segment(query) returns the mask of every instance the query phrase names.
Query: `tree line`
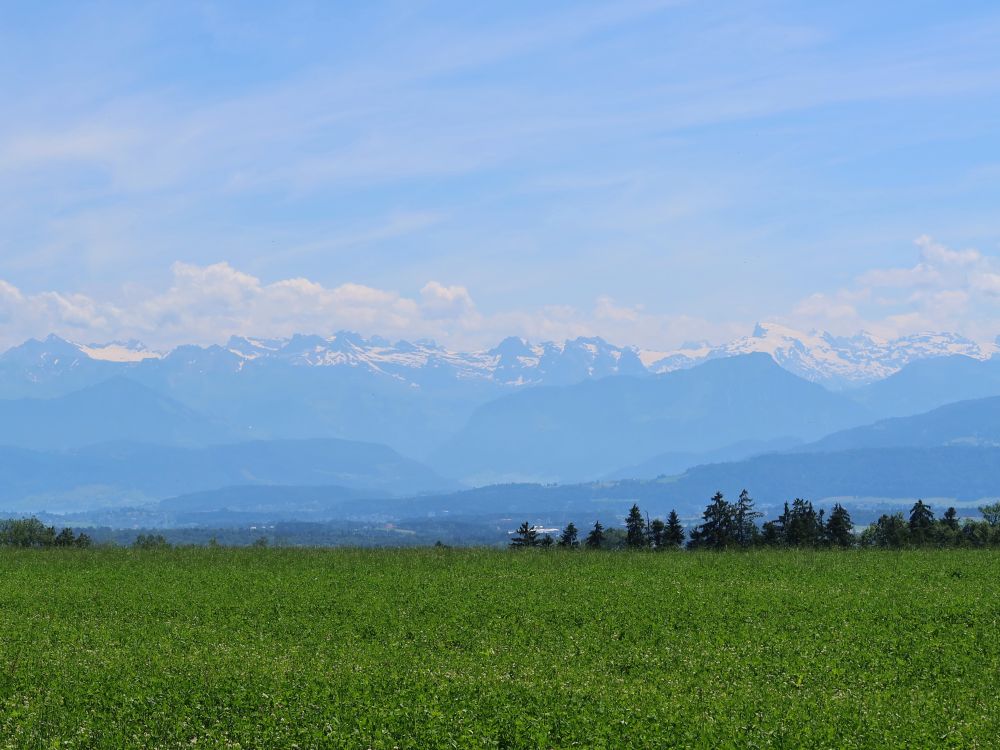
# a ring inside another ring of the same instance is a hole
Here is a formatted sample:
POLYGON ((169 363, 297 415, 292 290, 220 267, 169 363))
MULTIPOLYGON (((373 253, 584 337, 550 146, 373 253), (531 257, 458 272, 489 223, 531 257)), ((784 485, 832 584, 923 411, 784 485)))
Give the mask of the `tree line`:
POLYGON ((649 549, 659 551, 686 549, 733 549, 763 547, 823 548, 877 547, 894 549, 919 546, 964 547, 1000 546, 1000 501, 979 508, 982 519, 959 519, 955 507, 949 507, 939 519, 930 505, 918 499, 905 517, 903 513, 885 514, 858 533, 847 509, 839 503, 834 504, 829 514, 822 508, 817 510, 811 501, 798 498, 784 505, 781 513, 774 519, 757 524, 764 515, 756 510, 753 498, 744 489, 736 501, 728 501, 720 491, 714 495, 702 514, 701 521, 689 530, 681 522, 676 512, 672 510, 665 521, 658 518, 650 519, 633 503, 622 529, 606 529, 598 519, 581 542, 579 529, 571 521, 556 538, 541 532, 526 521, 514 533, 510 543, 511 548, 614 549, 649 549))
POLYGON ((72 547, 82 548, 91 547, 92 539, 85 533, 75 534, 72 528, 63 528, 57 533, 54 526, 47 526, 38 519, 33 517, 22 519, 8 519, 0 521, 0 546, 7 547, 33 548, 72 547))

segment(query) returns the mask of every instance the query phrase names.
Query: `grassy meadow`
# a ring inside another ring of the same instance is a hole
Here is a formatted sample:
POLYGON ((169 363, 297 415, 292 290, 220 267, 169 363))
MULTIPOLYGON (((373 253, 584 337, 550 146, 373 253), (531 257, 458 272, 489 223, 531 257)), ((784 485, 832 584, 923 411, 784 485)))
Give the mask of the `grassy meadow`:
POLYGON ((971 550, 882 552, 616 553, 426 549, 412 550, 197 549, 141 550, 120 549, 0 551, 0 748, 240 747, 244 748, 631 747, 996 747, 1000 733, 1000 552, 971 550))

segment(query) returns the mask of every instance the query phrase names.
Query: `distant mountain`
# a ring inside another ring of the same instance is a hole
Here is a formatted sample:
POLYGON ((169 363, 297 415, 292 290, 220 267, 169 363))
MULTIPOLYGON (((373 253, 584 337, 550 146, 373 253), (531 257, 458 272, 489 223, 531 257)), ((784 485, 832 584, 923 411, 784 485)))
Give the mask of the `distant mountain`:
POLYGON ((175 445, 201 445, 233 438, 232 432, 200 414, 129 379, 117 377, 60 397, 48 399, 30 398, 0 401, 0 445, 42 449, 63 449, 110 441, 141 441, 175 445))
POLYGON ((534 483, 497 484, 463 491, 392 499, 367 498, 344 502, 319 487, 316 493, 299 494, 298 488, 261 487, 241 500, 239 487, 178 500, 178 510, 171 510, 173 500, 163 501, 161 511, 209 514, 227 511, 235 515, 226 523, 269 520, 359 518, 388 520, 427 517, 502 519, 510 530, 524 520, 574 521, 583 530, 599 519, 607 525, 620 525, 633 501, 653 517, 664 517, 673 508, 688 522, 695 522, 716 490, 734 499, 745 487, 770 519, 783 503, 801 496, 829 509, 835 500, 847 505, 858 522, 887 509, 906 509, 917 497, 929 501, 939 515, 949 504, 972 506, 996 498, 1000 479, 1000 448, 938 447, 886 448, 829 453, 767 454, 743 461, 698 466, 677 477, 648 480, 621 480, 559 485, 534 483))
POLYGON ((869 421, 866 410, 847 398, 790 374, 761 353, 710 361, 694 368, 650 378, 611 378, 562 387, 540 387, 509 395, 480 407, 461 432, 432 455, 431 464, 443 473, 477 484, 499 481, 576 481, 600 477, 641 457, 670 452, 708 452, 742 441, 763 441, 781 438, 815 439, 829 432, 869 421))
POLYGON ((224 511, 254 514, 258 519, 263 518, 282 520, 312 516, 342 517, 363 514, 366 509, 362 501, 374 497, 372 492, 336 486, 296 486, 242 485, 202 491, 165 499, 156 504, 160 512, 175 513, 202 513, 224 511))
POLYGON ((717 489, 733 496, 745 487, 761 502, 772 506, 799 497, 818 501, 832 498, 893 499, 903 500, 944 498, 967 502, 996 497, 1000 486, 1000 448, 988 447, 937 446, 874 448, 833 452, 768 454, 737 462, 699 466, 663 483, 663 496, 689 509, 692 498, 709 498, 717 489))
POLYGON ((191 448, 115 442, 62 452, 43 452, 14 448, 0 448, 0 510, 75 510, 105 506, 138 505, 173 496, 234 486, 265 485, 327 486, 358 490, 381 496, 411 495, 431 491, 449 491, 458 487, 418 462, 404 458, 386 446, 342 440, 297 440, 289 441, 259 441, 191 448))
POLYGON ((988 360, 981 360, 965 356, 951 356, 932 358, 914 362, 884 380, 869 385, 853 393, 854 398, 879 416, 887 417, 917 414, 951 402, 996 396, 1000 396, 1000 357, 996 356, 988 360))
MULTIPOLYGON (((720 346, 689 344, 669 353, 613 345, 599 338, 579 338, 561 343, 532 343, 510 337, 489 351, 454 352, 429 341, 394 341, 343 332, 330 336, 298 335, 282 339, 234 337, 223 346, 181 346, 163 354, 134 341, 78 345, 53 336, 42 341, 30 340, 0 355, 0 399, 63 397, 119 376, 140 383, 228 430, 231 436, 264 439, 334 438, 386 444, 403 453, 423 459, 461 430, 478 408, 495 399, 538 386, 567 386, 610 378, 643 379, 749 353, 764 353, 788 371, 810 381, 838 388, 868 383, 898 372, 884 388, 874 386, 850 391, 875 417, 915 413, 959 398, 1000 395, 1000 359, 986 360, 996 347, 983 347, 953 334, 922 334, 889 341, 864 334, 845 338, 819 332, 805 333, 772 324, 759 324, 751 336, 720 346), (969 362, 977 372, 962 374, 954 387, 947 377, 914 377, 910 374, 943 355, 969 362)), ((624 466, 649 458, 652 454, 624 456, 624 466)))
POLYGON ((660 453, 644 461, 623 467, 609 473, 604 479, 651 479, 663 476, 677 475, 692 467, 705 464, 736 461, 771 452, 782 452, 799 446, 803 441, 793 438, 776 438, 769 440, 746 440, 705 452, 679 451, 671 451, 660 453))
POLYGON ((865 332, 848 337, 835 336, 825 332, 803 332, 772 323, 757 324, 751 335, 720 346, 712 346, 702 343, 689 344, 675 351, 658 353, 643 352, 642 359, 652 372, 663 372, 691 366, 705 360, 758 352, 769 354, 778 364, 805 379, 835 387, 845 387, 869 383, 886 378, 911 363, 924 359, 957 355, 984 360, 999 350, 996 345, 984 347, 957 334, 945 333, 930 333, 916 334, 894 339, 883 339, 865 332))
POLYGON ((1000 396, 950 404, 919 415, 884 420, 868 425, 834 433, 820 440, 801 447, 798 451, 809 452, 834 451, 896 447, 969 446, 1000 447, 1000 396))

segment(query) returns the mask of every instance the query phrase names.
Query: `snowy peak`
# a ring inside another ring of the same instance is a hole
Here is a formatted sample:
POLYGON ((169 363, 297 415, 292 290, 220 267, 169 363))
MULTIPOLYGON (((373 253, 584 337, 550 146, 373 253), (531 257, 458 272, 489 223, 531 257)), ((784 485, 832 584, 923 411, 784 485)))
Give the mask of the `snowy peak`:
POLYGON ((663 372, 690 367, 704 360, 757 352, 767 353, 781 366, 806 379, 836 387, 866 384, 887 377, 913 361, 935 357, 962 355, 978 359, 987 359, 998 350, 996 346, 982 346, 958 334, 930 332, 910 335, 891 340, 878 337, 864 331, 846 338, 819 331, 803 332, 775 323, 757 323, 751 335, 718 347, 710 347, 700 344, 670 352, 643 355, 645 363, 653 372, 663 372))
POLYGON ((512 336, 487 351, 453 352, 429 340, 391 342, 381 337, 366 338, 354 332, 340 331, 330 336, 298 334, 287 338, 232 337, 224 346, 183 345, 164 355, 134 341, 80 345, 52 335, 42 341, 32 339, 0 355, 0 372, 27 384, 53 381, 69 374, 99 374, 139 366, 193 373, 231 372, 263 367, 351 368, 356 373, 391 378, 415 387, 440 387, 459 381, 484 383, 492 386, 565 385, 615 375, 639 376, 689 368, 707 360, 757 353, 766 354, 785 369, 808 380, 834 387, 860 385, 886 378, 916 360, 959 355, 985 360, 1000 352, 1000 343, 982 345, 954 333, 928 332, 887 340, 866 332, 843 337, 820 331, 802 332, 780 324, 763 322, 756 324, 750 335, 715 347, 706 342, 690 342, 673 351, 652 351, 614 345, 598 337, 581 337, 567 341, 534 343, 512 336))

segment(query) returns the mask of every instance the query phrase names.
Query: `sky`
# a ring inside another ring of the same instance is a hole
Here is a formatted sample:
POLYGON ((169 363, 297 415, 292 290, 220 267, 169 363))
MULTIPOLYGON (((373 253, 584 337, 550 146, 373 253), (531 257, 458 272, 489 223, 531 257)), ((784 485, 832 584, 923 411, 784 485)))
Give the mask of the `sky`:
POLYGON ((488 347, 510 334, 538 340, 597 334, 620 344, 667 349, 692 340, 727 341, 764 320, 847 335, 864 329, 888 337, 927 330, 956 331, 985 343, 1000 334, 1000 7, 994 2, 577 2, 290 2, 3 2, 0 9, 0 346, 52 333, 83 342, 138 338, 156 347, 223 341, 233 334, 269 336, 351 330, 390 337, 432 338, 456 348, 488 347))

